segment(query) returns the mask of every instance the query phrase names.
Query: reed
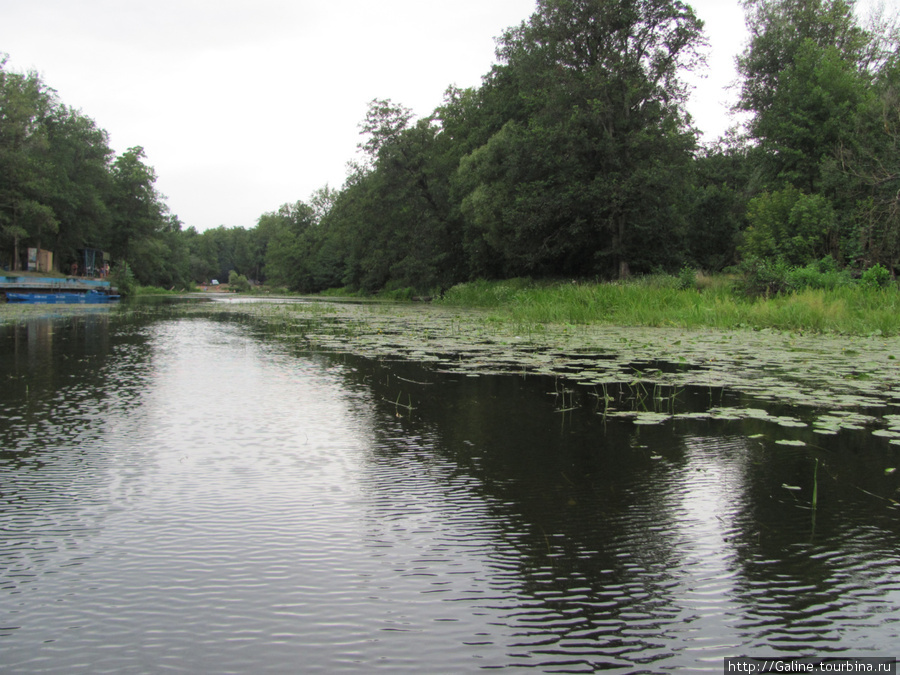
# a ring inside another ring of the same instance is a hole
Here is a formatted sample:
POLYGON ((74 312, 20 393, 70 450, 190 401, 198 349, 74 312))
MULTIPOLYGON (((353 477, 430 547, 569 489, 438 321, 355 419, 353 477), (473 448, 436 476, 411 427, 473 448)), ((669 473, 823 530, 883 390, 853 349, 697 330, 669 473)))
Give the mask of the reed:
POLYGON ((574 283, 570 282, 542 283, 519 279, 495 282, 479 281, 452 287, 441 302, 450 305, 489 308, 496 310, 496 318, 526 324, 603 324, 627 326, 669 326, 683 328, 746 328, 870 335, 900 335, 900 292, 895 288, 875 288, 853 285, 824 289, 808 289, 767 298, 750 298, 731 288, 726 281, 714 281, 707 277, 702 287, 682 289, 663 276, 624 283, 574 283))
POLYGON ((812 495, 812 501, 811 506, 814 511, 817 507, 817 494, 818 486, 817 481, 818 461, 817 457, 815 461, 814 475, 812 495))

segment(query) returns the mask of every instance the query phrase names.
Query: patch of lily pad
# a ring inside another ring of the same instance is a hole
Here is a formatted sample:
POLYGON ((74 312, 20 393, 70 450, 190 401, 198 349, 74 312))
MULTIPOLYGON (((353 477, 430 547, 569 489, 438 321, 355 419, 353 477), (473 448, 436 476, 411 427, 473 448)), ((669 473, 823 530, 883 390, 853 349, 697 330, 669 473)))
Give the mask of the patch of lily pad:
POLYGON ((672 415, 665 413, 650 411, 613 411, 606 414, 607 417, 614 417, 631 419, 637 425, 657 425, 672 419, 672 415))
POLYGON ((629 418, 636 424, 658 424, 673 420, 755 420, 785 428, 806 428, 823 435, 870 428, 894 444, 900 445, 900 415, 880 414, 888 407, 900 405, 900 338, 785 333, 773 330, 730 330, 595 326, 525 326, 499 321, 482 312, 435 305, 320 303, 227 303, 227 312, 250 315, 283 339, 302 341, 308 348, 351 353, 382 360, 402 358, 427 363, 438 372, 470 376, 493 374, 551 376, 601 393, 610 386, 628 386, 637 394, 631 407, 620 405, 602 411, 606 416, 629 418), (717 392, 717 402, 724 391, 746 403, 735 406, 713 406, 700 412, 682 405, 676 392, 685 390, 717 392), (796 409, 798 414, 783 417, 768 412, 759 405, 796 409))

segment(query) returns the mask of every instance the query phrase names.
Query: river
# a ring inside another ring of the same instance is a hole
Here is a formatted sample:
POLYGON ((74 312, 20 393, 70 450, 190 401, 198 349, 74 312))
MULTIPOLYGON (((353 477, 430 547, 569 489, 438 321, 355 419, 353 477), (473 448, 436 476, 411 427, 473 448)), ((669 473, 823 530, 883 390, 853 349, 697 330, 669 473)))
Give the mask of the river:
MULTIPOLYGON (((540 373, 453 373, 426 360, 366 356, 281 338, 251 322, 169 311, 132 314, 114 307, 57 317, 33 317, 0 324, 0 671, 7 673, 103 673, 474 672, 484 669, 569 673, 722 672, 723 658, 739 656, 895 656, 900 639, 900 511, 896 506, 900 447, 862 428, 846 428, 805 443, 777 444, 759 417, 684 417, 650 425, 605 413, 611 395, 540 373)), ((743 401, 744 393, 687 387, 676 400, 687 413, 743 401)), ((772 402, 770 415, 797 411, 782 402, 772 402)))

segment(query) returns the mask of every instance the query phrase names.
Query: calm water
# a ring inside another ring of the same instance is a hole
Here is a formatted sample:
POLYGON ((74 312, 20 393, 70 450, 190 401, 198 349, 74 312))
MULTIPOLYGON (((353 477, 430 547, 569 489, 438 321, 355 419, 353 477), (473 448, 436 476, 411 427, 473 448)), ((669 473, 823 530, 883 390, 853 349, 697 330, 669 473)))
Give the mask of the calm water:
MULTIPOLYGON (((492 668, 540 672, 721 672, 724 656, 796 654, 894 656, 900 651, 900 513, 895 504, 900 449, 853 430, 820 439, 816 448, 767 443, 755 421, 677 421, 653 427, 602 418, 581 391, 560 394, 560 382, 540 377, 446 375, 416 364, 310 352, 267 338, 249 325, 205 318, 129 319, 101 313, 0 328, 0 672, 9 673, 471 672, 492 668), (819 457, 817 510, 809 509, 815 459, 819 457)), ((705 393, 687 392, 700 407, 705 393)))

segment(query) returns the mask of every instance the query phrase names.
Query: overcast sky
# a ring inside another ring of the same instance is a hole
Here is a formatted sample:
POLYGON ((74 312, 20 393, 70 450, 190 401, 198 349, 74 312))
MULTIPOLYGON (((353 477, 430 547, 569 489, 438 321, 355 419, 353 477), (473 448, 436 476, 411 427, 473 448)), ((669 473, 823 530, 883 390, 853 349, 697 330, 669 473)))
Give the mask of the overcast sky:
MULTIPOLYGON (((111 147, 118 153, 140 144, 158 175, 157 187, 186 227, 253 227, 261 214, 303 198, 325 184, 338 189, 346 178, 346 163, 357 155, 358 127, 372 98, 389 98, 427 116, 441 103, 447 86, 476 87, 494 62, 495 36, 526 19, 536 7, 535 0, 127 0, 0 0, 0 52, 9 53, 8 70, 37 70, 64 104, 79 109, 109 133, 111 147)), ((731 124, 724 111, 734 95, 725 89, 735 78, 733 59, 746 40, 739 0, 692 0, 711 41, 706 79, 699 81, 690 110, 708 139, 717 137, 731 124)))

